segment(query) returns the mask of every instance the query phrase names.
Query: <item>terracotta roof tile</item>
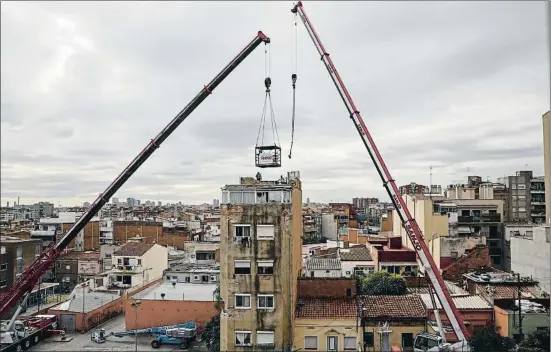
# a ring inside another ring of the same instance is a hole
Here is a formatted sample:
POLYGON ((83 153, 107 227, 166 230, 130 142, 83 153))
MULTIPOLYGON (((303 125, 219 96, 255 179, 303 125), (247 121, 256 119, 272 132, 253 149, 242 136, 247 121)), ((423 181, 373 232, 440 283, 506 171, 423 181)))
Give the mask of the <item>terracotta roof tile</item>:
POLYGON ((353 246, 355 247, 350 247, 348 252, 343 252, 341 248, 340 256, 341 260, 342 261, 370 261, 372 260, 370 250, 365 246, 353 246))
POLYGON ((312 257, 306 261, 306 270, 341 270, 341 263, 339 258, 312 257))
POLYGON ((99 260, 100 258, 100 253, 98 252, 83 252, 71 251, 73 252, 68 252, 61 255, 58 260, 62 261, 65 260, 85 260, 92 261, 99 260))
MULTIPOLYGON (((518 298, 518 290, 516 286, 512 285, 491 285, 491 290, 494 292, 489 293, 485 285, 481 284, 476 284, 476 293, 488 299, 505 299, 518 298)), ((523 298, 539 298, 541 295, 537 287, 533 286, 523 286, 522 289, 523 298)))
POLYGON ((370 319, 379 319, 392 318, 396 319, 407 318, 415 318, 419 319, 423 318, 427 318, 427 314, 421 298, 417 295, 405 295, 403 296, 359 296, 360 308, 362 311, 362 317, 370 319))
POLYGON ((154 246, 154 244, 150 244, 137 242, 129 242, 124 245, 114 252, 113 255, 118 256, 141 256, 147 252, 148 250, 154 246))
POLYGON ((326 297, 322 298, 306 297, 299 297, 296 304, 295 317, 297 319, 335 319, 339 318, 346 319, 356 319, 357 315, 357 302, 355 298, 332 298, 326 297))

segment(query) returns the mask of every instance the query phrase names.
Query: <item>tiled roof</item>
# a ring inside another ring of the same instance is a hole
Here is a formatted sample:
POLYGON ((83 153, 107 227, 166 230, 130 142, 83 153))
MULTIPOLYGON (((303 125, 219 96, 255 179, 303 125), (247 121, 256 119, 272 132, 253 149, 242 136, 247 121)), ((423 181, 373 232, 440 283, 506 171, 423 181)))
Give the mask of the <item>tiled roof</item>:
POLYGON ((387 319, 391 318, 395 320, 416 318, 414 319, 420 319, 427 318, 426 310, 421 299, 418 295, 406 295, 402 296, 363 296, 359 297, 360 303, 360 308, 362 312, 362 317, 370 319, 387 319))
POLYGON ((350 247, 348 252, 343 252, 341 249, 340 256, 341 261, 370 261, 372 260, 370 250, 365 246, 357 246, 353 247, 350 247))
POLYGON ((98 252, 81 252, 73 251, 61 255, 58 260, 62 261, 65 260, 85 260, 92 261, 99 260, 100 258, 100 253, 98 252))
MULTIPOLYGON (((484 299, 478 295, 467 295, 465 296, 452 296, 452 299, 458 309, 462 309, 466 310, 473 309, 492 309, 492 306, 484 299)), ((432 301, 429 294, 421 294, 420 296, 424 304, 427 309, 432 310, 433 308, 432 301)), ((438 309, 443 309, 438 299, 436 297, 435 299, 438 309)))
POLYGON ((314 254, 313 258, 314 257, 335 258, 338 258, 338 248, 336 247, 331 247, 333 248, 322 249, 320 250, 320 254, 314 254))
POLYGON ((306 266, 307 270, 341 270, 341 264, 340 259, 336 258, 329 258, 315 257, 311 257, 306 262, 306 266))
POLYGON ((118 249, 118 250, 113 253, 114 256, 141 256, 147 252, 148 250, 154 246, 154 244, 150 244, 137 242, 129 242, 124 245, 118 249))
MULTIPOLYGON (((491 285, 491 290, 494 292, 489 293, 485 285, 481 284, 476 284, 476 293, 488 299, 505 299, 518 298, 518 288, 513 285, 491 285)), ((541 298, 541 291, 535 286, 522 286, 522 292, 523 298, 541 298)))
POLYGON ((327 298, 299 297, 296 304, 295 317, 297 319, 335 319, 339 318, 344 319, 356 319, 357 315, 357 302, 355 298, 327 298))

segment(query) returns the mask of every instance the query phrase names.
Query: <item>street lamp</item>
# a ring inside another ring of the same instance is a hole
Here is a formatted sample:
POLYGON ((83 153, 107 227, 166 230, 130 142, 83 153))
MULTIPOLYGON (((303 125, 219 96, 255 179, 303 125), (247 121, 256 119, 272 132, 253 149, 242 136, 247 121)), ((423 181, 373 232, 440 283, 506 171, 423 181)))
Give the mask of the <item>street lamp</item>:
POLYGON ((135 352, 139 351, 138 350, 138 336, 137 332, 138 328, 138 309, 136 309, 140 306, 141 302, 140 300, 135 300, 135 301, 131 303, 131 307, 134 308, 135 314, 135 352))

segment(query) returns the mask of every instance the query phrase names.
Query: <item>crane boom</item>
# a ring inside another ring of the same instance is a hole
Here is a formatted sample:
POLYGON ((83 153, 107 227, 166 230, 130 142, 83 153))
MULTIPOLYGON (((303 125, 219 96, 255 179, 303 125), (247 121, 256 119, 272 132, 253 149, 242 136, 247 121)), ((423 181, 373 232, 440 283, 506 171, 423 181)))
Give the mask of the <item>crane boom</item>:
POLYGON ((254 39, 195 96, 176 116, 132 161, 94 202, 91 206, 74 224, 60 240, 57 244, 49 246, 41 255, 0 298, 0 316, 6 314, 16 303, 20 299, 31 291, 45 272, 51 267, 60 254, 86 225, 137 170, 171 134, 212 92, 238 65, 262 43, 269 44, 271 39, 259 31, 254 39))
POLYGON ((293 7, 292 12, 299 15, 322 60, 332 79, 366 148, 389 196, 396 209, 405 230, 416 252, 435 291, 437 296, 441 303, 459 341, 464 341, 469 334, 461 316, 445 286, 443 279, 424 241, 424 237, 417 223, 410 213, 404 200, 400 195, 399 190, 386 165, 372 137, 332 61, 304 10, 301 0, 293 7))

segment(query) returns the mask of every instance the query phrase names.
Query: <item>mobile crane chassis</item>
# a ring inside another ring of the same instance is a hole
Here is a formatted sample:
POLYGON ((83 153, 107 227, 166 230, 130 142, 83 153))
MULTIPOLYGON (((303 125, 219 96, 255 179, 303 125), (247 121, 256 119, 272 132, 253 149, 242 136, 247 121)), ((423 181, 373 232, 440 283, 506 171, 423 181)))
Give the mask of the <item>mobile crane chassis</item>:
MULTIPOLYGON (((424 236, 415 220, 411 215, 372 137, 323 44, 305 12, 301 0, 295 4, 291 11, 300 17, 323 62, 333 81, 354 125, 364 144, 390 198, 396 209, 405 230, 425 270, 425 274, 439 299, 459 341, 465 341, 470 334, 465 325, 462 318, 451 297, 424 240, 424 236)), ((0 316, 2 316, 22 298, 31 291, 45 271, 51 267, 62 251, 71 241, 135 172, 171 134, 212 92, 260 43, 270 44, 270 39, 259 31, 257 35, 212 81, 204 87, 178 115, 151 141, 94 202, 90 208, 81 216, 58 243, 47 248, 41 255, 23 274, 0 298, 0 316)), ((294 75, 293 82, 297 81, 294 75)))

